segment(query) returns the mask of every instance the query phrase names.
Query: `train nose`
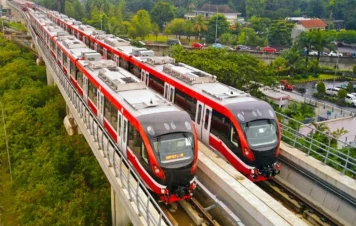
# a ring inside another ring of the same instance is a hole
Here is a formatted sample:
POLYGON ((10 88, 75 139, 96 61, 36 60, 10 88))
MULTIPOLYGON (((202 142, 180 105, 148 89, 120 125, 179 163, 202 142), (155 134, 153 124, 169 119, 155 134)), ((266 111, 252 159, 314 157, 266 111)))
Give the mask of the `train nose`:
POLYGON ((187 195, 189 195, 189 189, 186 187, 178 187, 175 191, 174 193, 177 197, 182 198, 187 195))

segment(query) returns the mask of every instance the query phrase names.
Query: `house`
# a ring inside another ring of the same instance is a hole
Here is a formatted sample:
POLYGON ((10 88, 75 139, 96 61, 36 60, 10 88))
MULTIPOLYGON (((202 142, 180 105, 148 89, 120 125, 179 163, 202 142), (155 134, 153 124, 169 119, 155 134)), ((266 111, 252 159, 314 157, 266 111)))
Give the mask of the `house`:
POLYGON ((297 27, 300 27, 302 30, 307 31, 312 29, 316 29, 325 30, 325 29, 327 26, 327 25, 323 20, 319 19, 310 19, 308 20, 299 20, 297 23, 297 27))
POLYGON ((289 20, 295 23, 296 24, 292 30, 292 32, 291 36, 294 41, 302 32, 311 30, 312 29, 326 30, 327 25, 323 20, 316 18, 309 18, 299 17, 297 18, 286 18, 289 20))
POLYGON ((227 20, 230 24, 234 24, 237 20, 241 13, 236 12, 230 8, 227 4, 222 5, 208 4, 203 4, 202 8, 194 10, 191 12, 185 14, 184 16, 186 20, 192 20, 199 15, 202 15, 207 19, 218 13, 223 14, 227 19, 227 20))

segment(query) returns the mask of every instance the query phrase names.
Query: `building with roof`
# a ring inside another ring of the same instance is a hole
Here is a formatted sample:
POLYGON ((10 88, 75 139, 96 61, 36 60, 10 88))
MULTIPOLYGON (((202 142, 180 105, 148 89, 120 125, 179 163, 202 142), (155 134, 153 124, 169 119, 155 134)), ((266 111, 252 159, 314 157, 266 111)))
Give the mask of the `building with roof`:
POLYGON ((292 32, 291 36, 293 40, 297 38, 302 32, 307 31, 314 29, 325 30, 327 26, 327 24, 322 20, 317 18, 313 18, 295 17, 290 17, 285 19, 293 22, 296 24, 292 30, 292 32))
POLYGON ((192 10, 194 11, 185 14, 184 16, 186 20, 192 20, 199 15, 202 15, 207 19, 211 18, 214 15, 218 13, 223 14, 227 19, 227 20, 230 24, 234 24, 237 20, 237 18, 242 14, 237 12, 236 12, 230 8, 227 4, 222 5, 208 4, 204 4, 200 9, 192 10))

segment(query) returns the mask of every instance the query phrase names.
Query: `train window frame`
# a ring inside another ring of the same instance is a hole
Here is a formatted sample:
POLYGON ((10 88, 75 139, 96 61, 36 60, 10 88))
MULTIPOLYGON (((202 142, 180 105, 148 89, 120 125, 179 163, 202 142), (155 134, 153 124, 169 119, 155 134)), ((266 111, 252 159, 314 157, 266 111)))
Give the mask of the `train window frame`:
POLYGON ((97 89, 93 83, 89 80, 88 81, 88 99, 91 100, 92 104, 96 107, 97 107, 97 98, 98 94, 97 89), (94 94, 93 98, 94 97, 92 100, 92 94, 93 96, 94 94))
POLYGON ((240 147, 239 143, 239 139, 236 137, 239 137, 239 134, 237 132, 235 127, 233 126, 231 126, 230 136, 230 140, 232 144, 233 144, 237 147, 239 148, 240 147))
POLYGON ((147 150, 144 143, 141 135, 138 130, 134 127, 132 123, 128 122, 128 140, 127 145, 136 157, 140 163, 142 163, 142 159, 146 164, 148 164, 148 160, 147 156, 148 156, 147 150))
POLYGON ((67 67, 68 63, 68 56, 67 55, 63 53, 63 64, 66 69, 68 66, 67 67))
POLYGON ((122 116, 121 113, 120 115, 118 111, 118 136, 121 137, 121 124, 122 116))
POLYGON ((83 73, 79 70, 77 70, 76 73, 75 79, 77 82, 79 87, 83 89, 84 89, 84 77, 83 73))
POLYGON ((78 70, 75 65, 76 64, 72 64, 74 63, 70 60, 70 73, 74 79, 76 76, 77 70, 78 70))
POLYGON ((202 107, 202 105, 198 105, 198 109, 197 113, 198 115, 196 124, 197 123, 198 125, 202 124, 200 123, 201 119, 202 107))
POLYGON ((220 138, 222 137, 227 140, 230 140, 230 129, 232 124, 230 119, 225 116, 219 112, 213 109, 212 113, 210 129, 210 133, 220 138), (224 124, 229 127, 228 128, 227 132, 223 130, 220 130, 223 128, 219 125, 220 126, 215 126, 215 120, 219 120, 220 124, 224 124))
POLYGON ((124 119, 123 130, 123 137, 122 141, 126 144, 127 144, 127 139, 126 141, 127 136, 126 129, 127 125, 127 121, 125 120, 124 119))
POLYGON ((104 116, 105 118, 114 129, 116 132, 117 130, 118 112, 115 106, 104 96, 104 116))
POLYGON ((205 115, 204 128, 206 131, 208 128, 209 120, 209 116, 211 112, 211 110, 207 108, 205 112, 205 115))

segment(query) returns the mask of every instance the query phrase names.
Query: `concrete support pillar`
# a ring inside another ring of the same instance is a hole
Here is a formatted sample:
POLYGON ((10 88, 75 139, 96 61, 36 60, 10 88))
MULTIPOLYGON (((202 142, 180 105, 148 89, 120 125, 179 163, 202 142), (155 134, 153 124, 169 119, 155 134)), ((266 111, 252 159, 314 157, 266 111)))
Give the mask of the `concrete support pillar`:
POLYGON ((48 67, 46 67, 47 82, 48 85, 53 85, 54 83, 53 75, 51 73, 48 67))
POLYGON ((127 214, 126 213, 125 209, 120 202, 113 188, 111 186, 111 199, 112 217, 112 225, 115 226, 129 226, 130 224, 130 220, 127 214))
POLYGON ((77 124, 68 107, 67 105, 66 108, 66 113, 67 113, 66 117, 65 117, 63 122, 65 127, 68 134, 68 135, 73 136, 73 135, 82 134, 77 124))

